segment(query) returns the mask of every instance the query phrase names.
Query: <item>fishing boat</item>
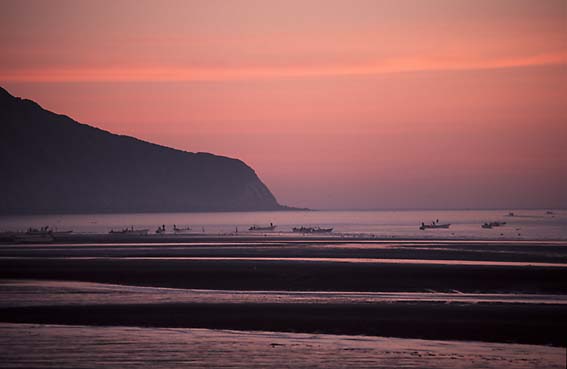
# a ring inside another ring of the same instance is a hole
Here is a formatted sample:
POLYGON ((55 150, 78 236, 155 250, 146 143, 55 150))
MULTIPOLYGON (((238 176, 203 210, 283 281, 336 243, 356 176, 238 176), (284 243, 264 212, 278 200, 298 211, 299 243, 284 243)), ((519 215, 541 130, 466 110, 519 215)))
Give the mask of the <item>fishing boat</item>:
POLYGON ((174 233, 184 233, 192 231, 190 227, 184 227, 180 228, 175 225, 173 227, 174 233))
POLYGON ((420 227, 419 228, 420 230, 433 229, 447 229, 449 228, 451 224, 449 223, 439 223, 438 219, 437 221, 433 222, 430 224, 426 224, 422 222, 420 227))
POLYGON ((249 228, 248 230, 251 231, 274 231, 276 227, 276 225, 273 225, 271 222, 269 226, 258 226, 254 225, 249 228))
POLYGON ((333 228, 327 228, 315 227, 317 228, 313 228, 312 233, 331 233, 333 230, 333 228))
POLYGON ((12 233, 12 241, 19 243, 49 243, 54 241, 53 233, 51 229, 47 226, 38 229, 29 227, 26 232, 18 232, 12 233))
POLYGON ((292 229, 294 233, 329 233, 333 231, 333 228, 322 228, 318 226, 319 227, 307 227, 301 226, 303 227, 296 227, 292 229))
POLYGON ((498 227, 502 226, 506 224, 506 222, 501 222, 495 221, 497 222, 486 222, 480 226, 485 229, 490 229, 494 227, 498 227))
POLYGON ((33 235, 37 236, 44 235, 50 235, 54 232, 48 227, 50 226, 46 226, 38 229, 36 228, 28 228, 28 230, 24 233, 27 235, 33 235))
POLYGON ((130 228, 126 228, 117 231, 113 230, 110 231, 109 234, 120 235, 129 235, 134 236, 147 235, 149 230, 147 229, 136 229, 135 230, 133 226, 130 228))
POLYGON ((291 230, 295 233, 312 233, 314 229, 313 227, 306 227, 303 226, 299 227, 295 227, 291 230))

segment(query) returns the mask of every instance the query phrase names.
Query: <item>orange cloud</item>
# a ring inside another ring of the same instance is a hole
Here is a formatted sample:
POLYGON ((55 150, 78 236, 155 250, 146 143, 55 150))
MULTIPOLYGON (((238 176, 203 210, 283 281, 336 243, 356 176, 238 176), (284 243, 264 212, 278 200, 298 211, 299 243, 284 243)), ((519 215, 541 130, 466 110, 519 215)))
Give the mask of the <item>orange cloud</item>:
POLYGON ((479 70, 567 64, 567 52, 527 56, 519 58, 507 58, 487 60, 452 60, 440 58, 412 58, 386 59, 379 62, 355 65, 272 67, 248 67, 214 68, 192 67, 133 67, 65 68, 25 69, 8 71, 0 71, 0 80, 11 82, 125 82, 148 81, 229 81, 265 79, 299 78, 366 75, 422 71, 479 70))

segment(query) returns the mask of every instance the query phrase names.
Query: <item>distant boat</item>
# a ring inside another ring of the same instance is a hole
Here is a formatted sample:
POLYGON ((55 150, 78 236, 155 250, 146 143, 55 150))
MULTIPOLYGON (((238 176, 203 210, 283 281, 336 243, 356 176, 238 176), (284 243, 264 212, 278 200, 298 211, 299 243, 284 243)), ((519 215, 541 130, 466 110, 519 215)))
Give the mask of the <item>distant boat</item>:
POLYGON ((295 233, 312 233, 314 229, 313 227, 306 227, 303 226, 299 227, 295 227, 291 230, 295 233))
POLYGON ((333 230, 333 228, 325 228, 317 227, 312 230, 312 233, 331 233, 333 230))
POLYGON ((434 222, 433 222, 430 224, 426 224, 422 222, 420 227, 419 228, 420 230, 431 229, 445 229, 449 228, 451 224, 447 223, 443 224, 441 222, 440 224, 438 220, 434 222))
POLYGON ((47 226, 39 228, 28 228, 28 230, 24 232, 8 232, 4 234, 5 237, 15 242, 22 243, 48 243, 54 241, 53 235, 53 231, 47 226))
POLYGON ((173 231, 174 229, 174 233, 183 233, 191 231, 191 229, 190 227, 186 227, 180 228, 175 225, 174 224, 173 231))
POLYGON ((271 222, 269 226, 258 226, 254 225, 249 228, 248 230, 251 231, 274 231, 276 227, 276 225, 273 225, 271 222))
POLYGON ((117 231, 112 230, 108 233, 110 234, 123 235, 130 235, 134 236, 143 235, 147 235, 149 230, 147 229, 135 229, 133 227, 129 228, 125 228, 121 230, 117 231))
POLYGON ((514 212, 510 212, 506 215, 510 217, 511 217, 515 216, 514 212))
POLYGON ((47 226, 38 229, 29 227, 26 232, 18 232, 12 233, 12 238, 14 242, 23 243, 49 243, 54 241, 53 233, 51 229, 47 226))
POLYGON ((295 227, 291 230, 295 233, 329 233, 333 231, 333 228, 322 228, 318 226, 319 227, 306 227, 302 226, 300 227, 295 227))
POLYGON ((481 225, 481 227, 486 229, 490 229, 494 227, 498 227, 502 226, 506 224, 506 222, 500 222, 496 221, 494 222, 485 222, 485 223, 481 225))
POLYGON ((41 236, 42 235, 50 235, 54 232, 47 226, 36 229, 38 228, 28 228, 28 230, 24 233, 27 235, 41 236))

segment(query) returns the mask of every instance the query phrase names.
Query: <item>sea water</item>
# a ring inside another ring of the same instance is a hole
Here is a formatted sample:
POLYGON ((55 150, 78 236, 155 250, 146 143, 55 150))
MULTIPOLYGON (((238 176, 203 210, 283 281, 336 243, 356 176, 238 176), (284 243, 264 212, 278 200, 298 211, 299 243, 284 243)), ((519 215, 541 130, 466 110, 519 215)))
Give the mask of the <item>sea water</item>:
POLYGON ((46 226, 62 231, 71 230, 75 233, 107 233, 112 229, 117 230, 129 227, 148 229, 152 234, 160 225, 166 225, 167 232, 173 232, 173 225, 180 227, 190 227, 192 233, 221 234, 246 234, 252 225, 265 226, 271 223, 276 224, 275 234, 290 234, 293 227, 333 227, 333 234, 357 235, 381 238, 423 238, 456 239, 529 239, 544 240, 548 239, 563 240, 567 239, 567 210, 517 210, 503 209, 501 210, 444 210, 410 211, 290 211, 191 213, 152 213, 106 214, 40 215, 16 216, 0 216, 0 231, 21 231, 31 227, 36 228, 46 226), (436 229, 420 230, 419 226, 422 222, 429 224, 437 220, 441 223, 451 223, 450 229, 436 229), (504 226, 485 229, 481 227, 484 222, 507 222, 504 226))

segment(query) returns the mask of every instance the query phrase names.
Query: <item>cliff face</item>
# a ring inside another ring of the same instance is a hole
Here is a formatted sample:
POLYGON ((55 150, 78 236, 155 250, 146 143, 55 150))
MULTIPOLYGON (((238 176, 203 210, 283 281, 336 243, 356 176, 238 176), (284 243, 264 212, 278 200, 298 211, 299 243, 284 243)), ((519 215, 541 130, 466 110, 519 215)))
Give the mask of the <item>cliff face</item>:
POLYGON ((7 214, 30 213, 152 212, 187 211, 242 211, 282 209, 270 191, 260 180, 252 169, 240 160, 203 153, 190 153, 142 141, 132 137, 116 135, 75 121, 68 117, 47 111, 32 101, 14 97, 0 87, 0 213, 7 214))

